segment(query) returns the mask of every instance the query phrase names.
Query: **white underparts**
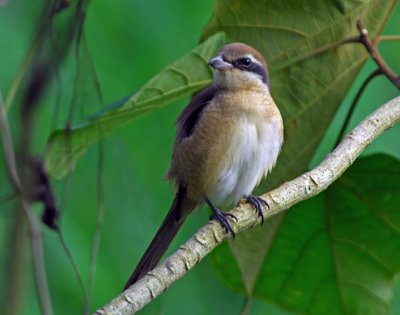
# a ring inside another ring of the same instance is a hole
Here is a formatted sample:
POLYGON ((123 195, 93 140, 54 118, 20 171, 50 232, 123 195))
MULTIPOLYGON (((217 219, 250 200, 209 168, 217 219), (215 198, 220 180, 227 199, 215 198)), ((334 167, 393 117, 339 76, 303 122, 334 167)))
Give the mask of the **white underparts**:
POLYGON ((226 164, 230 166, 224 169, 219 177, 213 195, 209 197, 215 204, 235 204, 245 195, 249 195, 262 178, 270 171, 275 164, 283 141, 282 137, 279 133, 278 126, 272 122, 266 122, 261 119, 250 119, 245 115, 243 115, 236 126, 232 139, 230 147, 227 153, 232 161, 226 164))

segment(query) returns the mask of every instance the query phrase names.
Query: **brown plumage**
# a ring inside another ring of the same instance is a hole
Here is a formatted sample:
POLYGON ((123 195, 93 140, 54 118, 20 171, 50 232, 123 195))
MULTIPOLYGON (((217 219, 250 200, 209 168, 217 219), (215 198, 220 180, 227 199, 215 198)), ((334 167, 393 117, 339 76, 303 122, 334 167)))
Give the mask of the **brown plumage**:
POLYGON ((216 219, 220 221, 224 228, 234 234, 233 229, 226 215, 213 205, 236 204, 243 196, 253 205, 262 217, 261 205, 266 203, 261 199, 251 195, 252 190, 271 169, 275 163, 283 141, 283 126, 281 116, 269 92, 269 79, 266 63, 260 53, 251 47, 240 43, 225 45, 216 57, 211 60, 210 65, 215 69, 213 84, 196 95, 178 118, 178 127, 171 167, 166 177, 176 183, 177 193, 172 206, 153 240, 125 286, 127 288, 156 266, 189 213, 205 201, 209 205, 216 219))

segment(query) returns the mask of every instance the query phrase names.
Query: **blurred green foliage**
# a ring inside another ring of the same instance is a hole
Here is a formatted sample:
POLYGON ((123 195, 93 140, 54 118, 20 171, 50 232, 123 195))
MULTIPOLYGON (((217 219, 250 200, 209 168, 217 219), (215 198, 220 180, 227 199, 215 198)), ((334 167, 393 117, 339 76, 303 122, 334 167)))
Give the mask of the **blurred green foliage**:
MULTIPOLYGON (((106 212, 92 296, 92 310, 106 303, 119 292, 162 220, 173 198, 173 189, 162 179, 169 165, 175 131, 174 122, 188 98, 147 115, 120 130, 104 141, 103 187, 106 212)), ((170 63, 196 46, 213 9, 213 0, 193 0, 187 1, 169 0, 117 2, 98 0, 90 3, 85 26, 86 40, 101 88, 103 103, 108 104, 139 89, 146 81, 170 63)), ((55 182, 55 189, 62 212, 62 229, 85 282, 87 278, 92 237, 95 226, 98 206, 97 179, 98 148, 94 145, 82 159, 70 178, 62 182, 55 182)), ((213 270, 210 259, 206 258, 202 263, 142 311, 141 314, 186 314, 189 308, 191 314, 238 314, 244 303, 244 297, 225 287, 213 270)), ((3 47, 0 51, 0 85, 3 95, 7 94, 18 68, 27 52, 34 36, 41 9, 38 0, 34 5, 28 0, 10 1, 0 2, 0 41, 3 47)), ((35 117, 36 123, 31 146, 34 153, 42 154, 49 134, 54 126, 64 127, 72 100, 73 87, 82 81, 76 82, 76 60, 72 50, 59 74, 46 94, 35 117), (54 120, 53 113, 56 103, 60 106, 58 116, 54 120)), ((78 314, 82 307, 82 297, 70 264, 55 234, 43 226, 47 268, 55 314, 78 314)), ((399 93, 385 78, 379 78, 371 84, 361 101, 352 122, 353 126, 375 108, 399 93)), ((346 98, 313 162, 317 163, 331 148, 348 106, 363 80, 373 69, 373 62, 368 62, 346 98)), ((9 249, 10 218, 14 209, 13 201, 0 204, 0 258, 1 270, 5 270, 9 249)), ((400 125, 378 139, 365 153, 384 152, 400 157, 399 140, 400 125)), ((208 212, 202 211, 190 216, 172 246, 171 251, 208 220, 208 212)), ((24 314, 40 314, 31 270, 28 265, 25 300, 22 296, 24 314)), ((380 44, 380 50, 391 67, 400 71, 399 42, 389 42, 380 44)), ((264 302, 254 300, 251 314, 269 314, 280 315, 288 313, 264 302)), ((15 141, 19 135, 18 98, 8 115, 15 141)), ((399 34, 400 7, 398 4, 384 34, 399 34)), ((0 196, 11 191, 5 174, 4 157, 0 154, 0 196)), ((76 123, 99 109, 99 104, 86 104, 84 108, 78 107, 75 117, 76 123)), ((2 296, 7 289, 6 275, 3 271, 0 275, 2 296)), ((400 291, 394 304, 400 313, 400 291)), ((8 302, 0 300, 2 307, 8 302)))

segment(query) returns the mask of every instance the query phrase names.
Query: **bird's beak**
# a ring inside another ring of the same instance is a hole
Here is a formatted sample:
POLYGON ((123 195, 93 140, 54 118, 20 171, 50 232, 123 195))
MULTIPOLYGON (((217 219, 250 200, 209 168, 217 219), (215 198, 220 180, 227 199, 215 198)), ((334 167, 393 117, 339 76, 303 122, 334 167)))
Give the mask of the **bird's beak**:
POLYGON ((229 62, 224 61, 221 55, 217 55, 217 56, 210 60, 208 64, 212 67, 217 70, 225 70, 229 69, 233 67, 232 64, 228 63, 229 62))

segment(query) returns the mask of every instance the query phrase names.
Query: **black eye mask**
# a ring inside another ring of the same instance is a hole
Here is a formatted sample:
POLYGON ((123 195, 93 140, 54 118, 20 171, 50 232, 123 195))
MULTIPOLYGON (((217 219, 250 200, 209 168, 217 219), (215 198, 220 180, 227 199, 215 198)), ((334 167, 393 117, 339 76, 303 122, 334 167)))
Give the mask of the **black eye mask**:
POLYGON ((251 72, 258 74, 262 78, 262 82, 265 83, 270 89, 269 82, 269 76, 268 71, 263 68, 260 64, 253 62, 250 58, 246 57, 244 58, 240 58, 232 62, 232 65, 238 69, 251 72))

